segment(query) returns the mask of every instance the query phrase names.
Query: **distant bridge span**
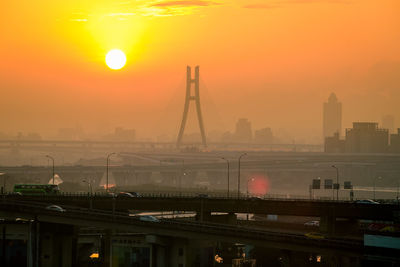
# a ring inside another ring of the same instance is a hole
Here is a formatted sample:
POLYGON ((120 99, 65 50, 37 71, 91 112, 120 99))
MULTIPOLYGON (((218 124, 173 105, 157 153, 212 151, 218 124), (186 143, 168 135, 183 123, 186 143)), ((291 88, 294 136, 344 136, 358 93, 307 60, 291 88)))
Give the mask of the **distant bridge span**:
MULTIPOLYGON (((150 150, 161 149, 176 150, 176 143, 172 142, 155 142, 137 141, 133 142, 121 141, 84 141, 62 140, 0 140, 0 149, 14 149, 32 151, 41 151, 45 152, 52 151, 79 151, 83 150, 102 151, 106 149, 111 149, 124 151, 137 150, 150 150)), ((302 151, 319 152, 323 151, 323 144, 272 144, 250 143, 233 143, 211 142, 207 144, 209 149, 224 150, 233 150, 252 149, 272 151, 302 151)), ((202 143, 200 142, 194 142, 192 143, 182 143, 181 147, 190 146, 201 147, 202 143)))

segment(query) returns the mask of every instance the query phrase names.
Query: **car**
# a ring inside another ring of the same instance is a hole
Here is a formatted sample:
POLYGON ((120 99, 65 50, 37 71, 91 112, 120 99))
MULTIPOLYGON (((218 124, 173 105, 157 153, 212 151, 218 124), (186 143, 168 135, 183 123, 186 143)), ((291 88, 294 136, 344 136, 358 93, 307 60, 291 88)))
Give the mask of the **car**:
POLYGON ((356 203, 359 204, 380 204, 380 203, 370 199, 366 199, 364 200, 357 200, 356 203))
POLYGON ((309 221, 304 223, 304 226, 317 226, 318 227, 320 223, 320 222, 315 220, 313 221, 309 221))
POLYGON ((323 239, 326 237, 320 233, 316 232, 309 232, 311 233, 306 233, 305 236, 312 239, 323 239))
POLYGON ((131 198, 135 197, 134 195, 128 192, 119 192, 117 195, 118 198, 131 198))
POLYGON ((378 231, 383 232, 392 232, 390 233, 396 232, 396 228, 393 226, 386 226, 382 228, 378 231))
POLYGON ((56 211, 60 212, 64 212, 67 211, 63 208, 57 205, 50 205, 46 207, 46 210, 56 211))
POLYGON ((149 215, 141 215, 143 216, 139 216, 139 220, 149 222, 159 222, 160 220, 153 216, 149 215))
POLYGON ((16 222, 20 222, 25 223, 31 221, 29 219, 23 218, 18 217, 18 218, 15 219, 16 222))
POLYGON ((137 192, 127 192, 130 194, 134 197, 141 197, 141 195, 137 192))

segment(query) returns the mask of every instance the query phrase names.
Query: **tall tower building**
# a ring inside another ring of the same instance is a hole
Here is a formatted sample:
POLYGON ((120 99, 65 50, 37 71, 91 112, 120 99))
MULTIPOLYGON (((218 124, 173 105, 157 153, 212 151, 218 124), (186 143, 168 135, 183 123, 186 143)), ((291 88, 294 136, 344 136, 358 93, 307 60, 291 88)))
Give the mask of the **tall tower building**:
POLYGON ((242 118, 238 120, 236 124, 235 139, 237 142, 241 142, 248 143, 252 141, 252 133, 251 122, 247 120, 249 119, 243 118, 242 118))
POLYGON ((387 129, 388 129, 390 134, 394 133, 395 132, 394 123, 394 116, 390 115, 386 115, 382 117, 382 128, 387 129))
POLYGON ((333 93, 332 92, 328 99, 328 102, 323 103, 323 132, 324 138, 334 136, 335 133, 339 133, 339 137, 341 135, 342 125, 342 105, 338 100, 335 94, 333 93))

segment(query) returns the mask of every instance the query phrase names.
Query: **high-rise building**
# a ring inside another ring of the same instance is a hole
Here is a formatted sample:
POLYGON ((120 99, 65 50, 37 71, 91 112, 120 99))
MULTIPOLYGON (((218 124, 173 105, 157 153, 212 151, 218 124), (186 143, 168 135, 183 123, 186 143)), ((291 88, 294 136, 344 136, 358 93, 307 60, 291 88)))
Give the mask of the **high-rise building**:
POLYGON ((346 130, 345 151, 349 153, 384 153, 388 151, 389 137, 388 130, 384 129, 378 128, 378 123, 372 122, 353 122, 353 128, 346 130))
POLYGON ((264 129, 255 130, 254 135, 254 141, 255 143, 264 144, 272 144, 273 142, 273 136, 271 128, 262 128, 264 129))
POLYGON ((237 121, 236 126, 235 137, 235 141, 240 142, 251 142, 252 140, 252 133, 251 122, 247 120, 249 119, 243 118, 242 118, 237 121))
POLYGON ((345 151, 345 140, 340 139, 339 134, 337 131, 333 136, 327 137, 325 139, 325 146, 324 151, 328 153, 344 153, 345 151))
POLYGON ((390 151, 394 153, 400 153, 400 128, 397 129, 397 134, 391 134, 390 137, 390 151))
POLYGON ((391 115, 386 115, 382 117, 382 128, 388 129, 390 134, 393 133, 394 133, 395 128, 394 127, 394 117, 391 115))
POLYGON ((338 100, 335 94, 333 93, 332 92, 328 99, 328 102, 323 103, 323 131, 324 139, 327 137, 334 136, 335 133, 339 133, 339 137, 341 135, 342 121, 342 105, 338 100))

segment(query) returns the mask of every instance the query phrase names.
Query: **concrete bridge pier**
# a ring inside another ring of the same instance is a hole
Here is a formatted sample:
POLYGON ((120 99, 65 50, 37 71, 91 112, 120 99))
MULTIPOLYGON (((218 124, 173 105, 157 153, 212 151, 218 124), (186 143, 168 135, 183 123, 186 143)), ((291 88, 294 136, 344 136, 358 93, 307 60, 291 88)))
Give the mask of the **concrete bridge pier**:
POLYGON ((112 244, 111 240, 112 236, 112 234, 110 230, 106 230, 105 234, 102 236, 101 245, 101 255, 100 253, 101 261, 101 266, 106 267, 110 267, 112 262, 112 249, 111 251, 112 244))
POLYGON ((326 215, 320 217, 320 231, 324 233, 328 233, 332 234, 335 233, 336 229, 335 230, 336 222, 336 218, 333 216, 326 215))
POLYGON ((333 216, 326 215, 320 217, 320 231, 324 233, 332 234, 341 233, 350 233, 358 231, 359 229, 358 221, 354 219, 337 219, 337 218, 333 216))
POLYGON ((55 266, 66 267, 71 267, 76 265, 76 244, 77 246, 76 232, 73 226, 61 224, 44 223, 40 223, 39 238, 35 240, 39 243, 39 254, 36 250, 33 254, 38 254, 39 258, 37 259, 40 266, 45 267, 51 267, 55 266))

